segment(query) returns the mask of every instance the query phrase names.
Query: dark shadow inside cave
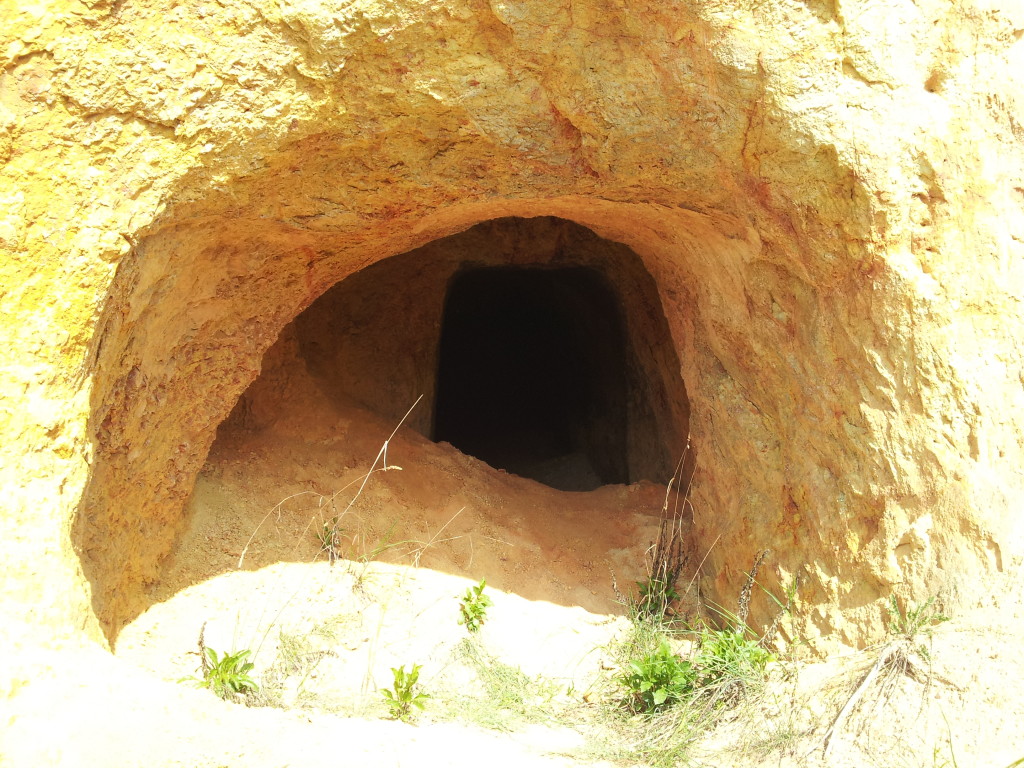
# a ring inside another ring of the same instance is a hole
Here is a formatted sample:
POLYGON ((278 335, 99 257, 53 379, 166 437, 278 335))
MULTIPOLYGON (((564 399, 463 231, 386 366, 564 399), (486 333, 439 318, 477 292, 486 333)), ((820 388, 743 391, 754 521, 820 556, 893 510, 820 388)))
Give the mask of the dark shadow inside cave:
POLYGON ((625 363, 624 333, 615 295, 597 271, 581 267, 559 269, 496 267, 465 270, 455 276, 449 288, 442 319, 433 436, 496 467, 564 490, 585 491, 607 484, 627 482, 625 363))

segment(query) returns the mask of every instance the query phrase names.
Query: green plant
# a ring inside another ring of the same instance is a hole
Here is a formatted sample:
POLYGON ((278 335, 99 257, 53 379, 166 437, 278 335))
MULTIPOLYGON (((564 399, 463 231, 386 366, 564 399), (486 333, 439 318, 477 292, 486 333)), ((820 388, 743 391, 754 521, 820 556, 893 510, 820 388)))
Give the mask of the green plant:
POLYGON ((936 607, 936 597, 931 597, 919 606, 908 604, 905 610, 901 610, 895 595, 891 595, 887 605, 889 616, 889 633, 894 637, 881 646, 876 659, 834 719, 823 740, 825 760, 829 758, 834 745, 834 736, 841 732, 859 702, 874 689, 879 702, 883 704, 889 699, 898 679, 904 676, 912 676, 925 682, 931 679, 931 658, 929 648, 923 643, 914 643, 921 637, 930 637, 935 624, 950 620, 936 607), (921 667, 915 657, 919 657, 927 663, 927 667, 921 667))
POLYGON ((470 632, 477 632, 486 620, 487 609, 493 604, 488 596, 483 594, 487 582, 483 578, 480 583, 469 588, 461 600, 460 607, 461 617, 458 624, 464 624, 470 632))
POLYGON ((628 691, 624 703, 632 712, 647 714, 657 712, 682 700, 692 693, 698 682, 698 672, 694 665, 673 652, 667 640, 663 639, 657 648, 645 657, 628 662, 628 672, 619 679, 628 691))
POLYGON ((424 702, 431 697, 427 694, 420 692, 418 682, 421 665, 413 664, 411 670, 406 671, 404 667, 392 668, 393 680, 393 689, 383 689, 382 693, 386 701, 392 716, 403 721, 410 720, 413 706, 422 710, 425 706, 424 702))
MULTIPOLYGON (((617 681, 627 689, 623 702, 630 711, 641 714, 660 712, 678 703, 686 703, 705 713, 735 701, 743 690, 764 681, 767 664, 775 658, 745 623, 756 573, 768 552, 763 550, 757 556, 739 597, 739 613, 733 614, 721 608, 715 609, 721 620, 721 629, 702 621, 693 628, 675 629, 665 621, 664 611, 645 614, 639 611, 634 614, 632 638, 626 653, 626 672, 617 681), (684 658, 672 651, 668 637, 675 637, 689 644, 689 657, 684 658)), ((641 589, 641 594, 675 594, 671 582, 651 578, 641 589)), ((690 720, 691 724, 704 720, 706 716, 698 713, 690 720)), ((791 600, 781 609, 788 612, 791 600)), ((773 621, 772 633, 777 623, 773 621)))
POLYGON ((652 575, 645 581, 636 583, 638 588, 639 596, 635 606, 635 613, 639 616, 647 618, 663 618, 680 596, 675 587, 675 581, 670 577, 660 577, 652 575))
POLYGON ((715 703, 727 700, 746 687, 763 679, 767 664, 774 659, 773 655, 762 647, 746 628, 738 628, 734 625, 720 630, 704 628, 699 635, 699 650, 694 663, 700 671, 700 693, 715 703))
MULTIPOLYGON (((761 706, 772 690, 768 665, 775 660, 776 637, 785 617, 793 615, 797 602, 798 582, 795 578, 785 589, 785 596, 777 597, 755 580, 770 552, 760 550, 738 596, 735 613, 700 600, 700 584, 695 575, 672 603, 655 599, 647 604, 655 610, 643 610, 645 594, 658 595, 663 585, 680 582, 640 583, 640 599, 627 602, 631 620, 629 632, 610 648, 622 671, 610 682, 615 688, 600 688, 597 701, 614 705, 599 714, 601 729, 593 740, 595 758, 659 768, 673 768, 695 764, 694 750, 708 732, 727 722, 741 735, 742 750, 751 755, 783 749, 805 733, 801 723, 794 719, 779 723, 764 723, 761 706), (764 634, 754 633, 746 623, 756 586, 765 592, 778 609, 764 634), (692 585, 697 584, 695 605, 678 605, 689 598, 692 585), (682 613, 697 617, 684 623, 682 613)), ((648 569, 648 574, 670 574, 685 561, 672 555, 678 551, 672 532, 677 525, 668 515, 660 545, 654 548, 662 553, 648 569)), ((800 634, 793 628, 789 637, 798 638, 800 634)))
POLYGON ((321 527, 317 532, 317 537, 321 545, 321 552, 327 552, 330 564, 333 564, 340 556, 340 541, 343 530, 338 524, 339 518, 336 514, 330 521, 326 521, 322 523, 321 527))
POLYGON ((248 649, 221 656, 213 649, 203 646, 202 678, 188 678, 198 686, 211 690, 222 699, 228 699, 238 694, 243 695, 256 692, 259 688, 249 675, 254 667, 253 663, 246 660, 252 654, 248 649))
POLYGON ((745 631, 731 627, 716 629, 704 627, 697 630, 688 630, 679 634, 691 641, 692 652, 689 658, 684 658, 672 652, 669 642, 664 636, 653 652, 627 662, 628 672, 619 679, 627 690, 624 702, 631 711, 638 713, 657 712, 678 702, 696 703, 701 700, 711 707, 730 701, 743 689, 763 679, 767 665, 774 657, 745 631))
MULTIPOLYGON (((936 597, 932 596, 919 606, 909 603, 904 611, 900 609, 896 596, 891 594, 887 607, 889 615, 889 634, 902 638, 909 642, 913 642, 918 635, 930 636, 933 627, 950 619, 942 614, 936 604, 936 597)), ((927 650, 921 646, 917 650, 927 657, 927 650)))

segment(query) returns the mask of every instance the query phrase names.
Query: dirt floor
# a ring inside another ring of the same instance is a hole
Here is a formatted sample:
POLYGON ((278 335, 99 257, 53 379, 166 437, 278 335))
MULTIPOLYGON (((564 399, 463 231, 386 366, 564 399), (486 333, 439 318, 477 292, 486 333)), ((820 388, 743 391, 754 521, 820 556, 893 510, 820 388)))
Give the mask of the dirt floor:
MULTIPOLYGON (((273 418, 262 417, 257 428, 242 413, 224 423, 195 489, 190 508, 191 525, 151 597, 162 602, 183 588, 227 571, 256 569, 278 562, 310 562, 325 557, 317 534, 337 520, 337 554, 345 559, 405 564, 479 580, 485 577, 492 586, 528 598, 605 613, 621 610, 611 584, 615 578, 629 585, 644 575, 643 552, 655 535, 666 489, 650 483, 604 487, 588 493, 563 492, 494 468, 443 443, 436 444, 354 405, 347 406, 321 393, 312 379, 300 375, 289 378, 286 393, 273 402, 273 418)), ((562 472, 574 472, 572 461, 562 472)))
MULTIPOLYGON (((640 765, 653 757, 637 748, 643 725, 615 714, 621 643, 631 630, 612 583, 624 591, 644 576, 645 551, 656 535, 665 489, 653 484, 607 487, 588 493, 562 492, 500 472, 443 444, 436 445, 359 409, 284 405, 270 427, 223 429, 192 497, 191 524, 152 595, 152 606, 123 630, 115 643, 116 660, 94 648, 73 648, 39 660, 40 677, 11 701, 17 716, 5 721, 1 765, 140 766, 316 766, 640 765), (198 674, 200 634, 206 646, 221 652, 249 649, 260 692, 247 702, 227 702, 187 682, 198 674), (394 685, 392 668, 421 665, 420 689, 430 696, 411 724, 391 720, 381 691, 394 685), (492 603, 481 631, 472 636, 460 622, 460 597, 484 577, 492 603), (324 526, 337 518, 336 562, 324 547, 324 526)), ((830 734, 830 727, 884 650, 878 647, 814 662, 783 659, 770 665, 765 690, 724 714, 716 727, 692 741, 684 764, 711 766, 1007 766, 1024 757, 1023 611, 989 605, 918 633, 912 669, 886 669, 830 734)))

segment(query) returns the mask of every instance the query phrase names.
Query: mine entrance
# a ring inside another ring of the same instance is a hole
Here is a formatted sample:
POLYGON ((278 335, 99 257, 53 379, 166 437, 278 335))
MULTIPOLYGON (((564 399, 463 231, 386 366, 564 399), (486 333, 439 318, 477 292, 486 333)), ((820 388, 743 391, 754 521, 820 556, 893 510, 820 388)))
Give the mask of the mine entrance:
MULTIPOLYGON (((602 611, 608 605, 596 586, 573 582, 604 553, 623 553, 633 545, 625 533, 642 529, 646 514, 620 527, 636 510, 661 508, 663 490, 687 444, 689 403, 661 295, 686 290, 671 282, 662 290, 640 254, 577 223, 555 217, 505 218, 486 221, 393 256, 357 249, 369 264, 356 269, 339 243, 336 281, 305 307, 306 294, 291 296, 297 313, 257 361, 267 323, 259 304, 320 286, 304 280, 315 270, 252 275, 242 326, 219 297, 199 303, 184 282, 170 287, 174 301, 145 283, 137 301, 159 300, 134 330, 111 326, 125 337, 103 348, 94 416, 99 456, 74 536, 110 637, 149 603, 239 564, 255 569, 284 560, 323 557, 323 543, 315 534, 336 514, 345 516, 345 555, 358 558, 375 551, 399 524, 398 540, 435 542, 422 565, 477 577, 477 568, 531 599, 560 600, 602 611), (131 519, 117 516, 135 472, 156 472, 179 479, 144 503, 131 519), (201 342, 152 330, 194 328, 166 320, 194 312, 227 322, 223 337, 211 321, 201 342), (256 367, 260 370, 216 429, 204 425, 226 405, 222 396, 256 367), (158 418, 152 454, 124 449, 147 430, 145 417, 158 418), (195 450, 212 439, 204 466, 194 465, 195 450), (384 446, 388 471, 369 474, 384 446), (181 387, 176 407, 155 404, 181 387), (151 349, 138 339, 158 339, 162 345, 151 349)), ((150 242, 150 259, 183 245, 177 235, 159 248, 150 242)), ((223 272, 222 259, 210 252, 210 274, 223 272)))
MULTIPOLYGON (((350 275, 326 291, 287 326, 263 362, 263 370, 222 427, 221 434, 265 428, 279 418, 282 397, 302 403, 301 393, 313 386, 341 414, 360 409, 440 443, 447 443, 493 467, 566 491, 590 491, 603 485, 669 481, 684 444, 688 420, 688 402, 655 282, 635 252, 564 219, 509 219, 492 220, 405 253, 383 259, 350 275)), ((310 420, 331 420, 335 416, 308 412, 310 420)))
POLYGON ((493 466, 565 490, 590 490, 603 484, 627 482, 625 362, 624 332, 614 293, 596 270, 581 267, 556 269, 501 267, 463 270, 453 278, 446 297, 441 330, 433 436, 436 441, 445 441, 493 466))

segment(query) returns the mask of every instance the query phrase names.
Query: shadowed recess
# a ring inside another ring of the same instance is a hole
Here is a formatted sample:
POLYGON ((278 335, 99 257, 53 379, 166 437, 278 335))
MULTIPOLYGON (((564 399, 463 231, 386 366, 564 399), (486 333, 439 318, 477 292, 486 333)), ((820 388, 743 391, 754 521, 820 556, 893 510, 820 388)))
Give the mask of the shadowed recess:
POLYGON ((564 490, 590 490, 603 484, 628 482, 626 454, 625 353, 621 319, 613 292, 595 270, 584 268, 552 269, 486 268, 462 272, 453 279, 446 301, 440 344, 434 436, 495 466, 564 490))

